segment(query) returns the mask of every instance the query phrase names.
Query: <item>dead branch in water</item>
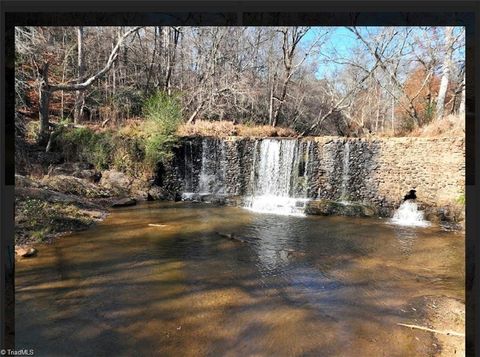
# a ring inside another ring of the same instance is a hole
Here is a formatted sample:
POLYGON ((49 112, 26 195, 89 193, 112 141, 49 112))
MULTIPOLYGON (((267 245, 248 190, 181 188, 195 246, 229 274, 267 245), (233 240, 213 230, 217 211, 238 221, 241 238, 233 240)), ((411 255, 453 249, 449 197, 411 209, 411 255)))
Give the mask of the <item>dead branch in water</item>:
POLYGON ((452 331, 443 331, 432 329, 429 328, 416 325, 405 324, 401 323, 397 323, 397 325, 418 329, 435 333, 451 336, 454 336, 465 337, 465 334, 452 331))

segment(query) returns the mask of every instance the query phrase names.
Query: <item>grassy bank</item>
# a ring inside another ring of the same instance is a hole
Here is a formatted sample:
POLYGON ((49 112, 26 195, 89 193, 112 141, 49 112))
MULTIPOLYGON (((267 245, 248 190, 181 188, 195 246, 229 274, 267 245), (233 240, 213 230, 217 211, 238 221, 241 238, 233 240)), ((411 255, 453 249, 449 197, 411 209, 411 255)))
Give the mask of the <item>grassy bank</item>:
POLYGON ((105 217, 107 213, 106 208, 99 207, 95 209, 86 207, 82 208, 76 204, 71 202, 57 202, 53 203, 43 199, 28 197, 18 197, 16 200, 15 235, 15 241, 16 245, 36 243, 48 243, 54 238, 69 232, 84 230, 105 217))
POLYGON ((256 138, 263 137, 295 137, 299 135, 292 129, 287 128, 275 127, 268 125, 261 125, 235 124, 231 121, 210 121, 198 120, 194 123, 185 123, 179 126, 177 133, 180 136, 209 136, 221 138, 231 136, 239 136, 256 138))
POLYGON ((178 139, 177 130, 181 120, 181 113, 178 99, 158 92, 145 101, 143 111, 145 119, 141 122, 133 121, 119 129, 90 126, 75 126, 65 123, 58 123, 51 137, 47 150, 27 140, 29 135, 23 135, 24 148, 21 175, 16 175, 15 237, 16 245, 47 242, 59 235, 72 231, 83 230, 105 217, 113 201, 139 193, 147 198, 148 182, 154 175, 158 163, 169 161, 178 139))

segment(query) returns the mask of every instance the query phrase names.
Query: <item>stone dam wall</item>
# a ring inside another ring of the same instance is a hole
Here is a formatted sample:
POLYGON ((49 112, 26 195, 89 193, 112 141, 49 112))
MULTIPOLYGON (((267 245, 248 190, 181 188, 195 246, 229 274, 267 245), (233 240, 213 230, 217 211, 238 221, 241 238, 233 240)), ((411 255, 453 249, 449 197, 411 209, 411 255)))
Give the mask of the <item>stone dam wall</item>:
POLYGON ((296 139, 286 138, 273 138, 257 139, 238 137, 219 139, 204 137, 182 138, 180 146, 176 150, 171 165, 161 168, 158 177, 159 185, 171 191, 182 193, 184 198, 196 196, 221 197, 235 204, 241 204, 243 198, 263 194, 270 194, 317 201, 348 202, 371 207, 379 216, 391 216, 393 211, 400 205, 405 194, 412 189, 416 190, 418 204, 427 214, 427 218, 457 219, 464 214, 459 211, 459 202, 464 195, 465 175, 465 147, 464 138, 367 138, 316 137, 296 139))

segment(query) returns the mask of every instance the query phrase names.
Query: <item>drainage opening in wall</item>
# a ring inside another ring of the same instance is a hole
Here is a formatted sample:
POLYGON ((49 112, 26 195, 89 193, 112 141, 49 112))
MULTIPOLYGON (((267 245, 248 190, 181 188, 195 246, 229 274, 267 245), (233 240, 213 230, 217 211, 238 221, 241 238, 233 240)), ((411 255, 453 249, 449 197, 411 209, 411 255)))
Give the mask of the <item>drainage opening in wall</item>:
POLYGON ((416 191, 415 189, 411 189, 404 197, 404 201, 409 200, 414 200, 418 197, 416 195, 416 191))
POLYGON ((404 197, 402 204, 398 208, 394 213, 393 217, 391 221, 396 224, 406 226, 416 226, 427 227, 431 224, 424 219, 424 211, 419 210, 416 202, 416 198, 417 198, 415 189, 411 189, 404 197))

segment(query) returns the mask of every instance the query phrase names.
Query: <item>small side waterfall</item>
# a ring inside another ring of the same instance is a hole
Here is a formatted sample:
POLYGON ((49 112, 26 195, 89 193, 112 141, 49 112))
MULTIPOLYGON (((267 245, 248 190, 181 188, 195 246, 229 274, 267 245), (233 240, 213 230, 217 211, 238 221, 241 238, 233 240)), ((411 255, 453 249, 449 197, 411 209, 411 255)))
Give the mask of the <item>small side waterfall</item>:
POLYGON ((303 146, 296 140, 285 140, 265 139, 261 141, 259 149, 255 153, 252 171, 251 191, 252 195, 245 200, 245 208, 258 212, 294 215, 303 215, 305 204, 308 200, 306 196, 306 189, 301 189, 302 193, 298 193, 298 181, 300 174, 304 179, 305 173, 305 162, 303 159, 303 146))
POLYGON ((348 204, 349 196, 348 188, 349 178, 349 172, 350 152, 350 148, 349 141, 346 141, 344 148, 343 165, 342 174, 341 195, 340 199, 342 203, 347 204, 348 204))
MULTIPOLYGON (((194 150, 192 142, 188 141, 185 147, 184 164, 184 174, 183 181, 184 191, 181 197, 185 200, 190 200, 199 196, 212 194, 215 195, 223 195, 225 192, 225 171, 226 165, 225 148, 225 144, 223 140, 204 138, 201 142, 201 161, 194 158, 193 151, 194 150), (195 181, 194 177, 198 178, 195 181)), ((197 151, 200 147, 197 144, 197 151)))
POLYGON ((224 181, 225 173, 225 143, 220 140, 202 140, 202 161, 199 179, 199 194, 223 194, 225 191, 224 181))
POLYGON ((414 200, 405 200, 395 212, 392 219, 391 218, 391 222, 398 225, 407 226, 425 227, 430 226, 430 223, 424 219, 424 212, 419 210, 417 204, 414 200))
POLYGON ((185 146, 184 153, 184 170, 185 174, 184 181, 184 191, 187 192, 193 192, 193 153, 192 142, 188 141, 185 146))

